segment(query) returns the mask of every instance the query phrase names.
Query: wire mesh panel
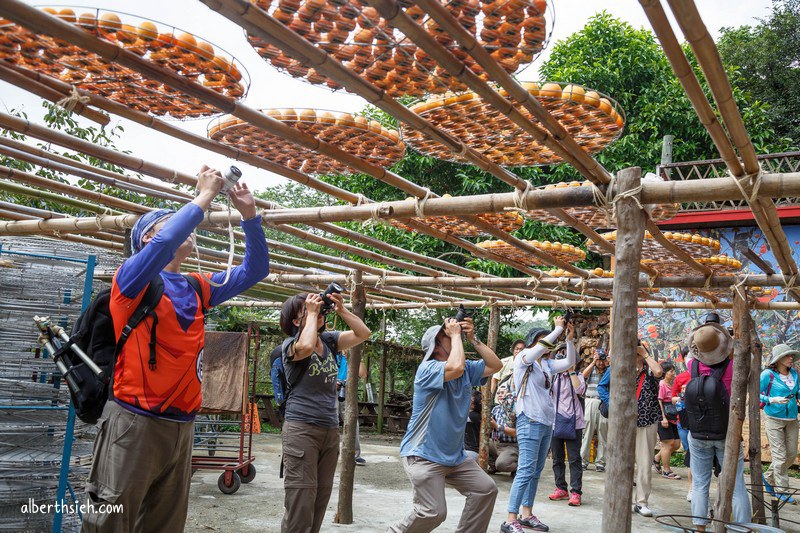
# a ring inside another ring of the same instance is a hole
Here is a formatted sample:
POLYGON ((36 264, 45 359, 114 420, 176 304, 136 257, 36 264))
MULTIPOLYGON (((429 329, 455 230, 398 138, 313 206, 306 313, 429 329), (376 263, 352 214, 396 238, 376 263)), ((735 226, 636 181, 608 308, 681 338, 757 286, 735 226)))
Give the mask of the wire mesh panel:
MULTIPOLYGON (((68 259, 85 260, 89 254, 97 254, 99 264, 108 269, 115 268, 122 258, 107 254, 101 255, 91 247, 39 238, 0 239, 0 378, 0 530, 21 531, 38 531, 49 530, 53 521, 53 511, 23 513, 21 508, 31 500, 38 505, 54 504, 65 436, 69 395, 53 362, 39 347, 33 315, 50 316, 53 323, 69 329, 81 311, 86 264, 68 259)), ((91 459, 94 428, 77 421, 70 465, 69 481, 77 497, 81 499, 91 459)), ((77 513, 64 512, 62 525, 63 531, 77 531, 81 525, 77 513)), ((95 281, 93 291, 102 288, 102 283, 95 281)))

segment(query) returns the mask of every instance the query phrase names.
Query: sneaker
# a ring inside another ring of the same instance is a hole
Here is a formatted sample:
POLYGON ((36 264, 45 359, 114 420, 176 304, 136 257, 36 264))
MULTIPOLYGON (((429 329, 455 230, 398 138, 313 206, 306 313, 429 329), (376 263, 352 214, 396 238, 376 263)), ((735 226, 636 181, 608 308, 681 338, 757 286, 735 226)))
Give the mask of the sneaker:
POLYGON ((500 531, 502 533, 525 533, 520 524, 519 521, 515 520, 511 522, 504 522, 501 524, 500 531))
POLYGON ((559 488, 556 488, 553 493, 549 495, 549 499, 553 501, 557 501, 569 499, 570 497, 568 492, 559 488))
POLYGON ((366 460, 362 457, 356 457, 355 460, 355 464, 359 466, 365 466, 366 464, 366 460))
POLYGON ((692 491, 691 489, 687 492, 686 497, 687 502, 691 502, 692 500, 692 491))
POLYGON ((605 470, 605 466, 603 465, 596 464, 596 472, 604 472, 605 470))
POLYGON ((645 517, 652 517, 653 515, 653 511, 646 506, 633 505, 633 511, 645 517))
POLYGON ((659 461, 654 460, 653 463, 653 467, 657 473, 658 472, 660 475, 662 472, 662 467, 659 461))
POLYGON ((588 470, 588 464, 587 462, 583 462, 582 464, 582 468, 584 471, 588 470))
POLYGON ((541 531, 545 532, 549 531, 549 527, 543 523, 535 516, 531 514, 531 516, 524 518, 518 520, 519 525, 525 528, 534 530, 535 531, 541 531))
POLYGON ((681 476, 670 470, 662 470, 661 474, 663 478, 675 480, 682 480, 681 476))
POLYGON ((767 482, 765 477, 762 476, 763 483, 765 491, 772 496, 776 496, 774 490, 771 485, 767 482))
POLYGON ((497 471, 496 466, 493 465, 489 465, 487 469, 488 474, 492 475, 496 473, 497 473, 497 471))
POLYGON ((581 494, 574 492, 570 494, 568 505, 571 506, 580 506, 581 504, 581 494))

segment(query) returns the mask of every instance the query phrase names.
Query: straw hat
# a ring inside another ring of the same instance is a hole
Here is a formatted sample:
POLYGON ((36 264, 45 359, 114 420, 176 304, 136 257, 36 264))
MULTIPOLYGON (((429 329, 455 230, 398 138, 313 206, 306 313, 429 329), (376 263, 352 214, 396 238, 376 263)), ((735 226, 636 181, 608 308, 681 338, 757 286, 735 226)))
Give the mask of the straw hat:
POLYGON ((790 355, 793 357, 793 364, 797 362, 800 357, 800 352, 791 348, 785 344, 778 344, 773 347, 771 356, 767 365, 769 367, 774 365, 785 356, 790 355))
POLYGON ((690 348, 690 352, 695 359, 708 366, 713 366, 723 361, 731 354, 733 347, 733 339, 727 329, 714 322, 704 324, 694 329, 689 335, 687 339, 687 344, 690 348))

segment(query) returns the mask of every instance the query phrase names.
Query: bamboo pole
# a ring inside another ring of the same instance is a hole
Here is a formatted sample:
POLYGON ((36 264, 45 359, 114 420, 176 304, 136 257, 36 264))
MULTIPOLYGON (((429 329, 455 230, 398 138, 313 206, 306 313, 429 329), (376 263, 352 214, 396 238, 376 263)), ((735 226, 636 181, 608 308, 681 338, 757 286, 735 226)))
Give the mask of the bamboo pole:
POLYGON ((385 402, 386 384, 387 357, 386 348, 386 328, 387 324, 386 319, 386 312, 384 311, 381 321, 381 355, 379 381, 379 391, 377 411, 377 432, 382 435, 383 431, 383 418, 385 402))
POLYGON ((754 321, 750 321, 750 342, 751 346, 750 359, 750 373, 748 389, 748 420, 749 424, 748 449, 751 491, 751 503, 753 511, 753 523, 766 524, 766 519, 763 495, 763 469, 761 449, 761 430, 760 387, 760 379, 762 360, 762 345, 756 330, 754 321))
MULTIPOLYGON (((363 348, 363 344, 360 343, 350 349, 350 354, 348 358, 348 372, 346 384, 344 425, 340 469, 340 476, 338 506, 334 522, 338 524, 351 524, 353 520, 353 508, 352 504, 354 483, 355 457, 355 442, 358 419, 358 393, 359 371, 363 348)), ((363 320, 365 315, 366 299, 361 271, 355 270, 354 275, 355 289, 351 295, 354 314, 363 320)))
MULTIPOLYGON (((329 184, 229 146, 188 132, 141 112, 128 108, 121 104, 82 90, 78 90, 82 96, 90 99, 95 106, 189 143, 278 174, 350 203, 357 203, 359 197, 347 191, 333 187, 329 184)), ((485 274, 413 253, 366 236, 329 224, 312 224, 313 226, 341 236, 345 233, 350 240, 386 251, 405 258, 440 268, 449 272, 480 276, 485 274)), ((416 222, 409 222, 412 229, 463 248, 480 257, 489 257, 498 261, 498 256, 491 256, 467 241, 453 237, 416 222)), ((19 68, 20 73, 40 81, 61 91, 71 91, 71 86, 53 78, 19 68)), ((512 262, 500 260, 520 270, 521 265, 512 262)), ((171 172, 168 176, 153 176, 171 180, 171 172)), ((365 198, 366 203, 372 203, 371 199, 365 198)), ((0 69, 17 67, 5 67, 0 64, 0 69)), ((258 206, 267 207, 258 201, 258 206)))
MULTIPOLYGON (((737 167, 731 168, 733 177, 742 188, 742 196, 749 202, 757 224, 764 234, 783 273, 794 279, 798 274, 797 266, 792 256, 792 251, 785 234, 782 229, 774 202, 750 197, 758 183, 761 171, 756 154, 746 130, 736 103, 733 97, 731 86, 715 44, 701 18, 693 0, 668 0, 671 8, 703 71, 731 139, 738 149, 744 164, 744 168, 737 167)), ((800 290, 791 289, 790 294, 800 302, 800 290)))
MULTIPOLYGON (((602 529, 604 533, 631 532, 631 518, 630 507, 634 469, 634 447, 630 445, 636 439, 636 417, 635 368, 637 333, 637 283, 646 216, 643 210, 639 208, 635 197, 621 199, 617 204, 617 217, 618 225, 616 246, 613 297, 614 305, 612 310, 613 322, 611 349, 614 355, 614 363, 611 368, 612 391, 609 409, 609 420, 607 453, 608 457, 603 510, 602 529)), ((632 191, 640 185, 641 168, 635 167, 622 170, 618 175, 617 180, 622 191, 632 191)))
MULTIPOLYGON (((733 311, 734 336, 733 373, 730 395, 730 413, 720 480, 719 495, 715 515, 723 521, 729 521, 731 516, 734 485, 738 481, 737 470, 738 460, 742 446, 742 432, 743 424, 747 411, 747 393, 751 360, 751 351, 750 335, 752 319, 746 298, 742 291, 737 290, 734 294, 733 311)), ((723 522, 715 525, 716 533, 723 533, 727 530, 723 522)))
MULTIPOLYGON (((480 437, 479 444, 478 463, 485 471, 488 467, 489 445, 491 430, 492 411, 493 401, 491 390, 491 378, 481 388, 482 395, 480 437)), ((500 319, 501 311, 497 306, 493 306, 490 310, 487 344, 487 346, 496 353, 500 330, 500 319)))
MULTIPOLYGON (((9 83, 20 87, 38 96, 43 99, 59 105, 65 95, 45 85, 30 79, 10 69, 2 68, 0 71, 0 79, 9 83)), ((78 99, 71 111, 88 119, 104 127, 110 122, 110 118, 103 113, 90 108, 78 99)))

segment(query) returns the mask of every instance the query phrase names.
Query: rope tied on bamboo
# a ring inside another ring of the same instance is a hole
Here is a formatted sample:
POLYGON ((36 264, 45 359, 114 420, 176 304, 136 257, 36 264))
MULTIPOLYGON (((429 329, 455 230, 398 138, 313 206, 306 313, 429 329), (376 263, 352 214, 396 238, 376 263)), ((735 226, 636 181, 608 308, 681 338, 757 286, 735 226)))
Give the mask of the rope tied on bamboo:
POLYGON ((730 174, 729 175, 734 182, 741 193, 743 198, 749 203, 751 204, 758 199, 758 194, 762 181, 763 175, 763 171, 760 166, 759 169, 756 173, 744 175, 741 180, 730 174), (745 181, 748 185, 752 185, 752 193, 748 196, 741 181, 745 181))
POLYGON ((661 276, 660 272, 656 271, 654 275, 650 276, 648 276, 648 288, 652 289, 653 287, 654 289, 655 281, 661 276))
POLYGON ((421 199, 417 198, 415 201, 415 211, 418 218, 424 219, 425 217, 424 211, 425 205, 428 200, 431 196, 432 192, 429 188, 425 188, 425 196, 421 199))
POLYGON ((525 180, 525 189, 515 188, 513 196, 514 208, 507 208, 508 210, 527 211, 526 199, 529 192, 533 189, 533 185, 529 181, 525 180))
POLYGON ((799 274, 796 273, 790 277, 788 282, 785 275, 782 271, 781 273, 785 286, 785 292, 787 293, 791 291, 796 288, 795 284, 799 274))
POLYGON ((351 295, 355 292, 355 288, 354 271, 350 270, 346 276, 344 282, 345 287, 351 295))
MULTIPOLYGON (((361 225, 363 229, 364 228, 370 227, 376 224, 380 225, 389 226, 389 225, 380 215, 381 211, 386 207, 386 202, 381 202, 372 204, 370 211, 370 218, 363 221, 361 225)), ((364 196, 359 194, 360 197, 364 196)), ((359 201, 362 199, 359 197, 359 201)))
POLYGON ((712 273, 706 277, 706 279, 703 288, 705 290, 709 290, 710 288, 712 279, 714 275, 713 270, 712 273))
POLYGON ((75 107, 79 104, 86 106, 90 103, 91 99, 87 96, 83 96, 80 94, 75 86, 71 86, 71 93, 55 103, 57 105, 69 112, 74 111, 75 107))
POLYGON ((593 203, 599 210, 605 214, 607 223, 610 227, 612 224, 612 215, 609 207, 612 203, 612 191, 616 176, 612 175, 610 180, 606 187, 606 191, 604 192, 596 185, 592 182, 591 185, 593 196, 593 203))
POLYGON ((585 294, 585 292, 588 287, 588 279, 581 279, 581 290, 580 294, 581 304, 581 311, 585 311, 589 309, 588 297, 585 294))
POLYGON ((734 293, 737 293, 742 300, 747 300, 742 288, 747 280, 751 273, 749 271, 741 281, 733 285, 732 288, 734 293))
POLYGON ((532 293, 537 291, 540 284, 540 280, 539 278, 534 276, 530 278, 526 284, 526 286, 530 286, 532 283, 533 285, 532 293))
POLYGON ((381 277, 378 280, 375 285, 375 289, 379 291, 383 289, 385 285, 387 278, 387 271, 383 269, 381 277))

